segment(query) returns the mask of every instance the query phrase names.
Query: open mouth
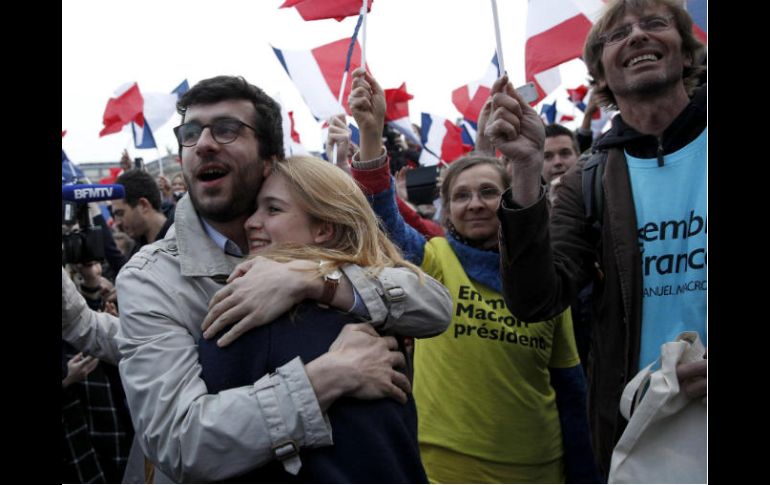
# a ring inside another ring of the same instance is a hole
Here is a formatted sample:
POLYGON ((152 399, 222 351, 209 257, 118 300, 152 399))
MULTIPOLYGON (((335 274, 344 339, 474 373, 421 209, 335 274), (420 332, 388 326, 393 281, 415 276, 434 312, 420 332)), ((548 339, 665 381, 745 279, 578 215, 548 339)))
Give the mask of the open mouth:
POLYGON ((198 171, 197 179, 204 182, 208 182, 212 181, 217 180, 227 175, 230 172, 224 168, 220 166, 210 165, 198 171))
POLYGON ((632 67, 643 63, 656 62, 662 57, 658 54, 648 53, 646 54, 638 55, 632 58, 625 63, 625 67, 632 67))
POLYGON ((257 239, 252 239, 250 240, 249 241, 249 247, 250 251, 258 251, 270 245, 271 241, 267 240, 257 239))

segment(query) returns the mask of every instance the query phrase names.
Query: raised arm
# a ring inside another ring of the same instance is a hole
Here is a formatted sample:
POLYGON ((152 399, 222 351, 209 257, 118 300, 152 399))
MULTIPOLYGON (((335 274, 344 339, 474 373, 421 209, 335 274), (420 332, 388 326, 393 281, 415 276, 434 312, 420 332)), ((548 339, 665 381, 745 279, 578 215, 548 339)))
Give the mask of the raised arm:
POLYGON ((425 240, 423 236, 404 221, 399 211, 395 200, 394 185, 389 169, 389 161, 382 140, 385 110, 385 97, 382 89, 374 78, 362 68, 354 70, 351 92, 348 102, 352 113, 359 126, 360 134, 360 151, 353 158, 352 174, 366 194, 375 212, 380 218, 390 239, 403 251, 405 258, 418 265, 422 263, 425 240))
POLYGON ((513 170, 511 186, 513 201, 521 207, 529 207, 539 199, 544 153, 545 130, 541 118, 519 95, 508 80, 507 74, 494 82, 490 95, 492 99, 491 112, 485 128, 485 134, 495 148, 512 161, 513 170))
POLYGON ((564 175, 553 216, 549 218, 545 187, 541 182, 545 133, 543 123, 535 111, 522 100, 504 75, 492 87, 492 113, 485 131, 496 148, 513 162, 512 186, 503 194, 498 214, 501 221, 501 276, 506 304, 513 314, 526 321, 538 321, 550 319, 562 312, 571 302, 577 285, 585 283, 591 271, 584 266, 590 262, 595 246, 590 234, 590 224, 586 222, 581 191, 581 163, 564 175))

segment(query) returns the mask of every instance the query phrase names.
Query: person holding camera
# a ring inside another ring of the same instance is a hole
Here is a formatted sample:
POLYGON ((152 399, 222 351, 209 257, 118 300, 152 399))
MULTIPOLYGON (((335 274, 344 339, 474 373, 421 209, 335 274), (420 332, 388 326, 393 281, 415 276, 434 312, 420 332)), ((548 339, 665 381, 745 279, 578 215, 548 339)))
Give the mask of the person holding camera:
POLYGON ((380 137, 385 109, 385 96, 377 81, 362 68, 354 72, 349 104, 361 132, 361 149, 353 158, 352 174, 369 195, 370 202, 384 223, 391 238, 403 249, 406 258, 446 285, 453 297, 454 309, 450 329, 435 338, 415 341, 414 395, 417 404, 421 455, 430 481, 442 483, 471 483, 475 482, 530 483, 589 482, 597 478, 591 454, 585 410, 585 385, 574 341, 569 311, 544 321, 523 321, 513 316, 503 302, 499 269, 498 234, 500 223, 495 214, 502 193, 511 181, 497 158, 470 153, 452 162, 446 171, 441 184, 442 216, 447 236, 427 239, 405 223, 397 208, 386 154, 380 137))

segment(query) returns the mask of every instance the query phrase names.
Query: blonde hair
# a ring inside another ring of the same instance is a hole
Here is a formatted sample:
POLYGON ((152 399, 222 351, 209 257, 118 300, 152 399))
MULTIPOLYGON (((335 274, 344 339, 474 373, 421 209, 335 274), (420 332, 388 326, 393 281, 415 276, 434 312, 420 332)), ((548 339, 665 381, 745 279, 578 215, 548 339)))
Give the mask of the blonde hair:
POLYGON ((308 156, 294 156, 272 163, 272 176, 283 176, 292 195, 300 208, 307 213, 313 223, 330 223, 334 231, 331 239, 318 245, 282 244, 260 255, 281 262, 297 259, 320 260, 328 262, 317 270, 317 274, 324 275, 346 264, 354 264, 367 268, 371 274, 377 275, 383 267, 406 267, 415 272, 423 282, 423 273, 418 267, 404 259, 400 251, 388 238, 379 226, 377 217, 359 186, 351 177, 339 168, 327 162, 308 156))

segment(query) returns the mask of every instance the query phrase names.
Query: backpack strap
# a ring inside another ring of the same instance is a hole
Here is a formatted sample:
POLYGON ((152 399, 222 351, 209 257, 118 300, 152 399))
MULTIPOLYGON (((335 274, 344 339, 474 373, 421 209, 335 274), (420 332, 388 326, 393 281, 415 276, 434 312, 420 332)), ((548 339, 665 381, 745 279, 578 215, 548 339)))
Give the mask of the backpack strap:
POLYGON ((591 157, 584 166, 582 174, 582 188, 586 218, 592 222, 593 227, 600 231, 602 223, 604 195, 603 190, 603 174, 608 155, 606 151, 600 151, 592 154, 591 157))

